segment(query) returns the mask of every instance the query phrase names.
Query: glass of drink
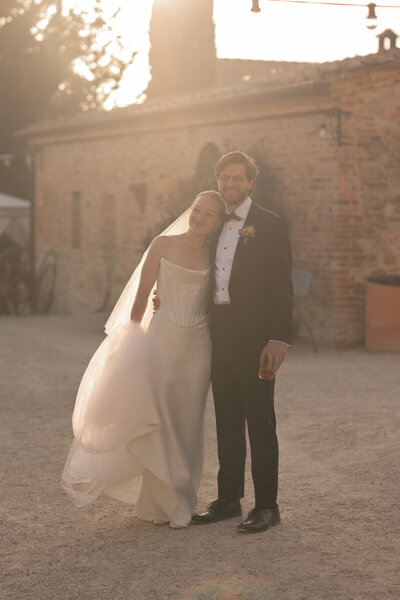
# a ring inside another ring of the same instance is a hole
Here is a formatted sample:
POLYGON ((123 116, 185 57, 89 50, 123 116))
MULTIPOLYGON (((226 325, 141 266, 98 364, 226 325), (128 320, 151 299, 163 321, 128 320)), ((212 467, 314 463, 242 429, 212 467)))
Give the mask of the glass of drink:
POLYGON ((265 363, 260 365, 259 372, 259 378, 262 380, 273 380, 275 377, 276 370, 268 368, 268 365, 269 364, 265 363))

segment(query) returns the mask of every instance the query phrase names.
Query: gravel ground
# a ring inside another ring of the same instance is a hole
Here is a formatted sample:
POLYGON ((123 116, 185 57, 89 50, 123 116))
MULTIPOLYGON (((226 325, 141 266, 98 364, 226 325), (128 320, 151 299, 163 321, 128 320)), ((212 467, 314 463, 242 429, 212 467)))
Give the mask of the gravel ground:
MULTIPOLYGON (((1 437, 1 599, 14 600, 85 600, 388 600, 400 598, 398 571, 399 558, 398 501, 400 355, 370 354, 361 349, 337 353, 325 350, 314 355, 307 347, 293 347, 281 371, 276 390, 276 407, 280 448, 280 505, 283 524, 258 535, 240 535, 234 530, 239 518, 208 526, 176 530, 134 520, 131 508, 103 495, 89 508, 75 509, 60 488, 60 476, 72 437, 71 418, 78 383, 89 358, 102 339, 103 314, 84 316, 0 317, 1 437)), ((204 476, 199 495, 200 508, 215 497, 217 464, 212 402, 207 403, 206 456, 204 476)), ((249 477, 243 510, 252 508, 252 487, 249 477)))

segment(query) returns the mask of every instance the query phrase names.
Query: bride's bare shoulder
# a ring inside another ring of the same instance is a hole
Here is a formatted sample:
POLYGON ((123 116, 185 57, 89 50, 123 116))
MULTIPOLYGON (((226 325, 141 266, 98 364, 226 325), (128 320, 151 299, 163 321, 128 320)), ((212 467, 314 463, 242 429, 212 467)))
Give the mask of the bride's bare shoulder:
POLYGON ((160 235, 153 239, 150 245, 149 250, 149 255, 155 258, 160 258, 166 254, 171 246, 172 241, 171 236, 160 235))
POLYGON ((184 237, 181 233, 177 235, 172 235, 168 236, 164 235, 157 236, 152 242, 149 248, 149 255, 151 259, 157 261, 161 259, 162 257, 167 258, 171 253, 174 253, 177 248, 181 246, 184 237))
POLYGON ((174 242, 174 238, 178 236, 172 236, 160 235, 153 239, 150 246, 151 248, 164 249, 165 249, 171 246, 174 242))
POLYGON ((160 246, 168 244, 169 237, 164 235, 160 235, 156 237, 155 237, 151 243, 151 246, 160 246))
POLYGON ((185 234, 181 233, 183 234, 179 234, 167 236, 159 236, 161 237, 165 237, 173 243, 177 241, 179 242, 184 240, 185 238, 185 234))
POLYGON ((178 243, 183 241, 184 236, 182 233, 177 235, 172 235, 168 236, 164 235, 157 236, 153 241, 151 245, 152 247, 156 247, 158 249, 168 249, 174 246, 178 243))

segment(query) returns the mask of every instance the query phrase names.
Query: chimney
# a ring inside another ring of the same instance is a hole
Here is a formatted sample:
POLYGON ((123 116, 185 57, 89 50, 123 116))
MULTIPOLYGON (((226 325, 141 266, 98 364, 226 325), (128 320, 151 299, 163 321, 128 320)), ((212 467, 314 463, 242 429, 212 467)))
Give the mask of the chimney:
POLYGON ((379 40, 379 44, 378 53, 381 53, 391 49, 396 48, 396 43, 398 35, 390 29, 386 29, 385 31, 380 34, 376 36, 379 40), (386 39, 389 43, 389 47, 387 49, 386 39))

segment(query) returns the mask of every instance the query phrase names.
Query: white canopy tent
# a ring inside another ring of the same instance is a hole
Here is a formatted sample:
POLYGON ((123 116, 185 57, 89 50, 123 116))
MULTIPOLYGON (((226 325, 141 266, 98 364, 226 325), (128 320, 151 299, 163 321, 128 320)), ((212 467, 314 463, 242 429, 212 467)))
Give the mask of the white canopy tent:
POLYGON ((0 193, 0 237, 5 234, 21 247, 28 247, 30 234, 30 202, 27 200, 0 193))

